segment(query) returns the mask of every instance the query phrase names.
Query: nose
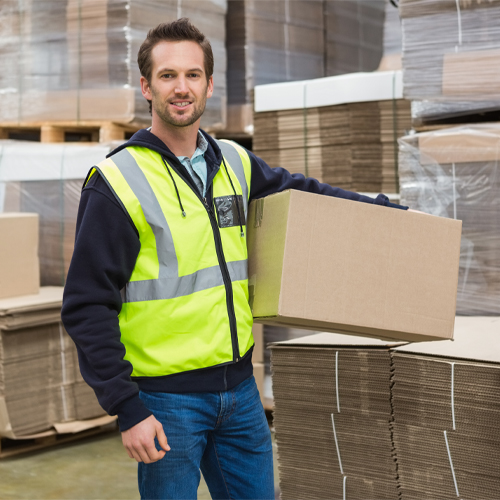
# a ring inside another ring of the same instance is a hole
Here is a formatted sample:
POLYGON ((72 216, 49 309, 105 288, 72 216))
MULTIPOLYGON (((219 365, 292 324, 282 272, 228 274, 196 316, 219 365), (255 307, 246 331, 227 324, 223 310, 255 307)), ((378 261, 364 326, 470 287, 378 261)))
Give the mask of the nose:
POLYGON ((176 82, 175 91, 178 94, 184 94, 188 93, 187 79, 183 75, 179 75, 176 82))

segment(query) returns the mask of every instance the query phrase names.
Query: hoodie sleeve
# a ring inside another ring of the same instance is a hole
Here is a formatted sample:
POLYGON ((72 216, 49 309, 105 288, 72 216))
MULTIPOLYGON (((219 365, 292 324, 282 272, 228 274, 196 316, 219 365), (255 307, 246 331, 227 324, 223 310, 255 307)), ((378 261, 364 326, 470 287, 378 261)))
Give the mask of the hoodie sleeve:
POLYGON ((95 173, 82 192, 77 221, 75 247, 65 286, 62 313, 62 318, 65 328, 76 344, 81 372, 84 379, 94 390, 101 406, 111 415, 118 415, 120 429, 124 431, 151 415, 140 399, 138 385, 131 380, 132 366, 124 357, 126 349, 120 340, 118 317, 122 305, 120 292, 132 273, 140 248, 139 238, 135 228, 102 178, 95 173))
POLYGON ((250 200, 267 196, 271 194, 284 191, 289 189, 293 189, 340 198, 367 203, 380 205, 407 210, 409 207, 396 204, 390 202, 387 196, 380 194, 375 198, 370 197, 336 187, 333 187, 328 184, 322 183, 313 178, 307 178, 303 175, 298 173, 292 174, 285 169, 280 167, 276 168, 271 168, 266 162, 249 151, 247 151, 251 160, 252 172, 250 200))

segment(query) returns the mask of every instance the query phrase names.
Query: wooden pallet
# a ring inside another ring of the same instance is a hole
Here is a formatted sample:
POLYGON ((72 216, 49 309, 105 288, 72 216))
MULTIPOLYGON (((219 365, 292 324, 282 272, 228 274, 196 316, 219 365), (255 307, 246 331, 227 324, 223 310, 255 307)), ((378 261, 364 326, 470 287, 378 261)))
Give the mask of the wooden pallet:
POLYGON ((24 123, 20 124, 16 123, 0 123, 0 139, 15 139, 37 141, 47 143, 74 142, 107 142, 115 140, 126 140, 134 133, 146 125, 138 123, 129 123, 125 124, 113 122, 106 122, 90 121, 88 122, 44 122, 24 123))
POLYGON ((105 425, 92 428, 77 433, 65 434, 59 434, 55 433, 41 437, 30 439, 15 439, 0 438, 0 459, 2 459, 30 452, 42 450, 50 447, 80 440, 89 437, 105 433, 116 432, 118 428, 117 421, 114 421, 105 425))

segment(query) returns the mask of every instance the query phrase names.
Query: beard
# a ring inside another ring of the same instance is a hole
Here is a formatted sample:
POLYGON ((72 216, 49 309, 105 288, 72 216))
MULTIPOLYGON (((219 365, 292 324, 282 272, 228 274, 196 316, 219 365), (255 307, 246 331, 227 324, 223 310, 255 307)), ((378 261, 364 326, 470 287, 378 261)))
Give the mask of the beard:
POLYGON ((194 99, 190 112, 185 112, 181 110, 171 110, 169 102, 162 102, 161 97, 154 87, 151 86, 152 100, 152 107, 160 119, 167 125, 172 125, 178 127, 186 127, 192 125, 201 117, 205 110, 207 98, 206 94, 208 87, 208 83, 200 101, 194 99))

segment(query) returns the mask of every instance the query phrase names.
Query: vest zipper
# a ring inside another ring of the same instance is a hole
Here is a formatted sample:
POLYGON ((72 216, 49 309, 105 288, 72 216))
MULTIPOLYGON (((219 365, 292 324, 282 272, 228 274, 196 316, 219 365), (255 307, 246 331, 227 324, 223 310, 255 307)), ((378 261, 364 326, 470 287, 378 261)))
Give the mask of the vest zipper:
MULTIPOLYGON (((178 174, 191 188, 197 197, 199 198, 207 212, 211 224, 215 242, 216 252, 220 267, 226 292, 226 302, 232 343, 233 357, 233 362, 239 362, 240 358, 238 337, 237 334, 237 325, 234 304, 232 285, 229 272, 223 251, 221 237, 219 227, 214 213, 206 198, 202 197, 194 183, 186 171, 187 176, 183 173, 184 166, 179 162, 180 167, 173 162, 169 164, 178 174)), ((212 193, 213 185, 211 184, 208 192, 210 201, 213 197, 212 193)))
MULTIPOLYGON (((226 301, 232 341, 233 353, 233 360, 237 362, 240 360, 236 318, 234 307, 234 300, 231 279, 223 251, 221 237, 219 227, 215 215, 207 201, 206 198, 203 198, 203 203, 208 214, 212 227, 214 235, 216 250, 221 270, 226 291, 226 301)), ((210 190, 213 188, 210 185, 210 190)))

